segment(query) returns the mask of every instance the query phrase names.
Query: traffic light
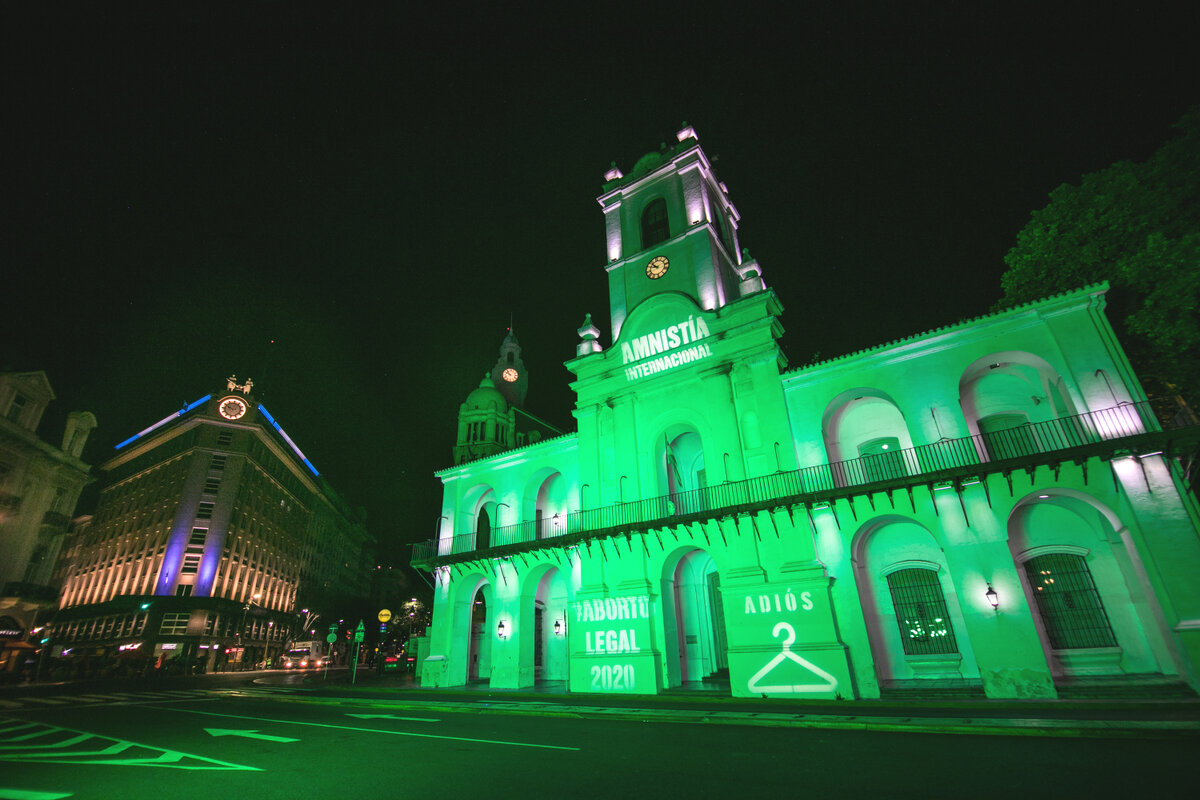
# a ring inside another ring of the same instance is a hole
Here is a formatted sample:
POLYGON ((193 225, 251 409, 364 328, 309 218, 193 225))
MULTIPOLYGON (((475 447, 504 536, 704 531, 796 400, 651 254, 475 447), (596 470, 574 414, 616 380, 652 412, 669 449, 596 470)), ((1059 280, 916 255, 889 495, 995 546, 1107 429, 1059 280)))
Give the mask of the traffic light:
POLYGON ((351 639, 352 635, 352 631, 348 630, 345 633, 345 637, 347 640, 351 639))

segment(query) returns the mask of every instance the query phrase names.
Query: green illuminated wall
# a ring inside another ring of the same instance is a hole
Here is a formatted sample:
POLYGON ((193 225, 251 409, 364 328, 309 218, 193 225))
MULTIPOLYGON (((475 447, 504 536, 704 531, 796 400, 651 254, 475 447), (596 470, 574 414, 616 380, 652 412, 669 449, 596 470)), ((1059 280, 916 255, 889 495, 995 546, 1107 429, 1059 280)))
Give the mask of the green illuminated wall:
POLYGON ((477 679, 505 689, 564 679, 572 691, 646 693, 726 674, 734 696, 866 698, 935 681, 997 697, 1051 698, 1068 681, 1097 676, 1151 675, 1193 683, 1200 642, 1200 551, 1196 506, 1182 490, 1178 469, 1160 455, 1107 454, 1093 445, 1151 425, 1132 411, 1145 399, 1103 315, 1103 287, 1095 287, 787 373, 777 343, 783 306, 761 281, 756 264, 728 251, 737 216, 693 137, 662 157, 605 185, 615 340, 605 349, 584 344, 572 362, 578 433, 445 469, 433 629, 421 679, 428 686, 453 686, 477 679), (1102 608, 1106 627, 1089 646, 1056 647, 1039 607, 1051 594, 1078 621, 1087 602, 1102 608), (670 199, 672 237, 638 252, 640 208, 659 195, 670 199), (1004 471, 987 463, 1052 450, 1065 454, 1004 471), (1063 563, 1032 582, 1025 563, 1050 555, 1063 563), (667 273, 650 278, 646 267, 662 253, 670 261, 667 273))

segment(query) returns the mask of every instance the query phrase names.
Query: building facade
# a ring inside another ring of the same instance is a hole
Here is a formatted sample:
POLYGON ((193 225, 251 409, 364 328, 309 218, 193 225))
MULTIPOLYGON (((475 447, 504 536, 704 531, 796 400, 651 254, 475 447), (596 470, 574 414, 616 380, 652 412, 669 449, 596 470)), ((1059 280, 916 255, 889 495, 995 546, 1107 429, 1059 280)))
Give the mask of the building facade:
POLYGON ((714 679, 736 696, 871 698, 935 691, 1004 698, 1054 698, 1106 686, 1136 693, 1194 691, 1200 659, 1200 515, 1173 456, 1197 443, 1200 427, 1183 405, 1160 409, 1147 400, 1104 315, 1106 286, 1096 286, 790 371, 779 347, 783 307, 737 239, 738 214, 691 129, 684 129, 674 147, 644 156, 627 176, 610 169, 600 200, 606 224, 612 343, 605 349, 589 318, 572 361, 578 432, 496 452, 443 470, 444 498, 438 538, 415 548, 413 563, 434 573, 436 603, 421 680, 432 687, 483 681, 506 689, 564 680, 571 691, 648 693, 714 679))
POLYGON ((35 628, 57 607, 57 585, 52 574, 82 489, 91 481, 90 467, 81 460, 84 445, 98 421, 90 412, 70 412, 60 448, 39 439, 37 429, 48 404, 56 398, 44 371, 0 374, 0 507, 0 673, 16 671, 30 656, 35 647, 27 641, 35 628))
POLYGON ((53 655, 78 659, 85 655, 115 668, 130 664, 214 669, 233 664, 248 666, 277 656, 289 639, 300 637, 304 619, 313 616, 309 605, 329 604, 339 595, 366 597, 372 543, 361 512, 352 510, 331 488, 266 408, 251 395, 252 381, 240 384, 230 377, 224 391, 202 397, 118 445, 116 454, 99 467, 102 484, 96 512, 79 522, 63 566, 63 589, 51 636, 53 655))

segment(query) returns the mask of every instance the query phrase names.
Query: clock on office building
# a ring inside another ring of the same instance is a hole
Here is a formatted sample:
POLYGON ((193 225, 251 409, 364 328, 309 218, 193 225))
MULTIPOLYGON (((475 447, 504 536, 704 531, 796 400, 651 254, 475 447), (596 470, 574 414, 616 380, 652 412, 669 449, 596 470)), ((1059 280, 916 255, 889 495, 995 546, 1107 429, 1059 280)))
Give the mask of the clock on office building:
POLYGON ((243 417, 247 411, 247 406, 244 400, 238 397, 230 396, 221 400, 218 405, 218 410, 221 416, 229 420, 237 420, 243 417))

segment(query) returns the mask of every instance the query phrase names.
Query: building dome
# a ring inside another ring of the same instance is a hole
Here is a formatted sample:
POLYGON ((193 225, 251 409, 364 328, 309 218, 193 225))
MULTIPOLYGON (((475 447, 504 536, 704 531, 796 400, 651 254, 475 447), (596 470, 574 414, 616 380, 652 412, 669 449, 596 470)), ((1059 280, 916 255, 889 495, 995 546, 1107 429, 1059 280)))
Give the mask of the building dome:
POLYGON ((489 374, 485 375, 478 388, 470 392, 464 404, 464 408, 472 410, 480 409, 487 410, 494 410, 499 413, 506 413, 508 408, 508 402, 496 388, 489 374))

